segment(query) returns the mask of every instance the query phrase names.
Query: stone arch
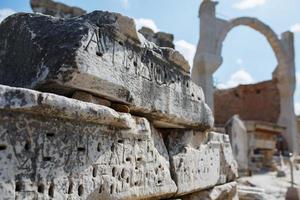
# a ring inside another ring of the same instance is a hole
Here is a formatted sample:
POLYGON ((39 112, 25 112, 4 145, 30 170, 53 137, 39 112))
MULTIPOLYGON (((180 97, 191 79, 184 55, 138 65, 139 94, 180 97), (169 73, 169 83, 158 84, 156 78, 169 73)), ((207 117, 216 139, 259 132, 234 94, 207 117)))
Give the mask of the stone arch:
POLYGON ((241 18, 236 18, 232 20, 228 21, 227 25, 225 27, 221 32, 217 42, 216 54, 220 56, 221 56, 223 45, 223 43, 227 36, 230 31, 236 27, 241 26, 246 26, 255 30, 263 35, 267 40, 272 48, 278 63, 278 66, 284 66, 286 63, 284 49, 284 48, 279 38, 275 32, 267 25, 261 21, 255 18, 247 17, 239 17, 241 18))
POLYGON ((298 152, 297 134, 298 134, 295 114, 294 109, 294 100, 293 98, 295 90, 295 63, 294 40, 294 36, 292 32, 287 31, 279 36, 267 25, 258 19, 250 17, 242 17, 229 20, 221 19, 216 16, 216 8, 218 1, 204 0, 201 4, 199 12, 200 22, 200 37, 196 53, 194 58, 194 62, 191 76, 193 81, 198 85, 201 86, 205 95, 206 102, 213 110, 214 106, 214 101, 213 97, 214 93, 213 75, 218 68, 222 65, 223 59, 221 53, 222 53, 223 43, 228 33, 234 28, 238 26, 247 26, 262 34, 268 41, 275 55, 278 64, 271 78, 276 80, 276 84, 278 88, 280 97, 280 115, 278 120, 278 124, 287 128, 285 136, 289 144, 290 151, 298 152))

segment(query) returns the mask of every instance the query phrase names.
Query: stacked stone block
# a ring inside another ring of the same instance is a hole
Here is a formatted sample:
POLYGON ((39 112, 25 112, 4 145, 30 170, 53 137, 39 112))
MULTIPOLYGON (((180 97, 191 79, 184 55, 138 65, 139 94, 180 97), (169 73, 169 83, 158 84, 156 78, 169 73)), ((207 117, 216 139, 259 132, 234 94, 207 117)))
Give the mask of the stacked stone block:
POLYGON ((175 49, 161 48, 148 41, 136 31, 133 20, 116 13, 96 11, 81 17, 66 19, 60 19, 38 14, 16 14, 4 20, 0 26, 0 74, 0 179, 0 192, 4 199, 159 199, 173 198, 193 199, 197 196, 209 195, 214 199, 221 199, 225 196, 235 198, 234 191, 237 168, 227 136, 209 131, 213 126, 212 112, 206 104, 202 90, 191 81, 185 59, 175 49), (211 191, 218 191, 219 195, 211 195, 211 191))

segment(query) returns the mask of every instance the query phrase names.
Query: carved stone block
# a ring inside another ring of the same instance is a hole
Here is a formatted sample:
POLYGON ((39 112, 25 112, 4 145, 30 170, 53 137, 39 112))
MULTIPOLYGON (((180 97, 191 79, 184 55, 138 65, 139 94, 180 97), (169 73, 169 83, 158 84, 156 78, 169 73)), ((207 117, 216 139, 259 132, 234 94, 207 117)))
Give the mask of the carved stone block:
POLYGON ((3 21, 0 26, 0 84, 30 88, 70 96, 77 90, 88 92, 111 101, 128 105, 131 113, 146 116, 149 120, 154 121, 154 126, 166 128, 175 127, 179 128, 190 127, 205 130, 213 126, 213 114, 206 104, 202 90, 192 82, 187 71, 187 63, 181 55, 177 52, 160 48, 144 39, 142 35, 136 32, 134 20, 115 13, 96 11, 78 18, 66 19, 60 19, 38 14, 16 14, 3 21))
POLYGON ((114 199, 129 199, 166 198, 171 196, 176 192, 177 188, 170 174, 168 153, 164 144, 161 134, 154 129, 145 118, 133 117, 128 114, 118 113, 107 107, 79 101, 60 96, 23 89, 0 86, 0 195, 16 199, 114 199))

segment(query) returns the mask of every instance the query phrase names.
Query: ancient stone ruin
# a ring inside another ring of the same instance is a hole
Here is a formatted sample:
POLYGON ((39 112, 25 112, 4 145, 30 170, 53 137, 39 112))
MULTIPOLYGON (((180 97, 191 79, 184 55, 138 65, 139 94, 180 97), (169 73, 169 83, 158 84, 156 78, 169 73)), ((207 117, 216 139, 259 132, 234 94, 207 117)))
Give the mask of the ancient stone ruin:
POLYGON ((196 54, 192 71, 192 78, 194 82, 202 87, 205 95, 207 104, 214 110, 217 124, 223 127, 231 117, 236 114, 240 114, 240 117, 245 120, 256 120, 265 122, 269 122, 286 129, 282 134, 288 145, 287 149, 295 154, 299 154, 299 148, 297 124, 294 108, 294 94, 296 85, 295 68, 294 35, 289 31, 282 33, 281 38, 267 25, 255 18, 247 17, 241 17, 229 20, 220 19, 216 15, 216 6, 218 2, 207 0, 203 0, 199 13, 200 19, 200 38, 196 54), (222 48, 223 42, 230 31, 237 26, 246 26, 251 28, 262 34, 266 38, 273 50, 278 63, 272 75, 272 80, 256 84, 246 86, 242 86, 232 89, 215 91, 213 83, 213 74, 221 65, 223 60, 222 55, 222 48))
POLYGON ((202 89, 191 81, 187 62, 180 53, 171 48, 158 46, 147 40, 137 31, 133 20, 120 14, 98 11, 75 18, 62 19, 40 14, 19 13, 9 17, 0 24, 0 132, 0 194, 3 199, 149 199, 160 199, 173 198, 185 200, 200 199, 237 199, 237 163, 233 157, 229 136, 211 131, 214 125, 213 113, 206 104, 202 89))
POLYGON ((191 76, 193 81, 198 85, 202 87, 207 103, 213 111, 215 119, 215 131, 228 134, 232 147, 234 156, 238 163, 239 178, 238 183, 238 195, 240 199, 251 200, 286 199, 291 200, 300 199, 300 178, 299 171, 300 167, 299 130, 294 108, 294 96, 296 85, 295 60, 294 34, 289 31, 283 33, 279 36, 267 25, 258 19, 250 17, 243 17, 227 20, 217 17, 216 12, 217 1, 203 0, 199 10, 200 24, 200 37, 191 76), (272 79, 253 84, 242 85, 227 89, 218 89, 213 82, 213 75, 223 62, 222 51, 224 41, 231 30, 239 26, 246 26, 262 34, 271 46, 278 63, 272 74, 272 79))

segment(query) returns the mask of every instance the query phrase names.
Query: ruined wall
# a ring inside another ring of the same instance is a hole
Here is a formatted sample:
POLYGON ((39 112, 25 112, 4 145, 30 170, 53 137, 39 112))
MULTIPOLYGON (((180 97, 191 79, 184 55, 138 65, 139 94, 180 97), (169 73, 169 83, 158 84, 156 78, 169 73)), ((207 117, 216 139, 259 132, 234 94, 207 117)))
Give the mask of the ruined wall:
POLYGON ((174 198, 179 199, 193 199, 198 196, 221 200, 224 196, 236 200, 237 163, 233 157, 228 135, 211 132, 214 122, 212 111, 205 103, 202 89, 192 82, 189 75, 189 65, 180 53, 170 48, 161 48, 147 40, 136 31, 134 20, 116 13, 96 11, 78 18, 61 19, 39 14, 16 14, 5 19, 0 25, 0 46, 4 46, 0 55, 0 153, 0 193, 2 198, 23 199, 78 199, 129 200, 174 198))
POLYGON ((280 113, 280 98, 279 91, 276 84, 276 80, 272 80, 255 84, 245 85, 241 85, 235 88, 228 89, 222 90, 216 90, 214 93, 214 100, 215 102, 214 107, 215 123, 221 125, 226 123, 233 115, 238 114, 242 120, 253 120, 271 122, 277 124, 280 113))

